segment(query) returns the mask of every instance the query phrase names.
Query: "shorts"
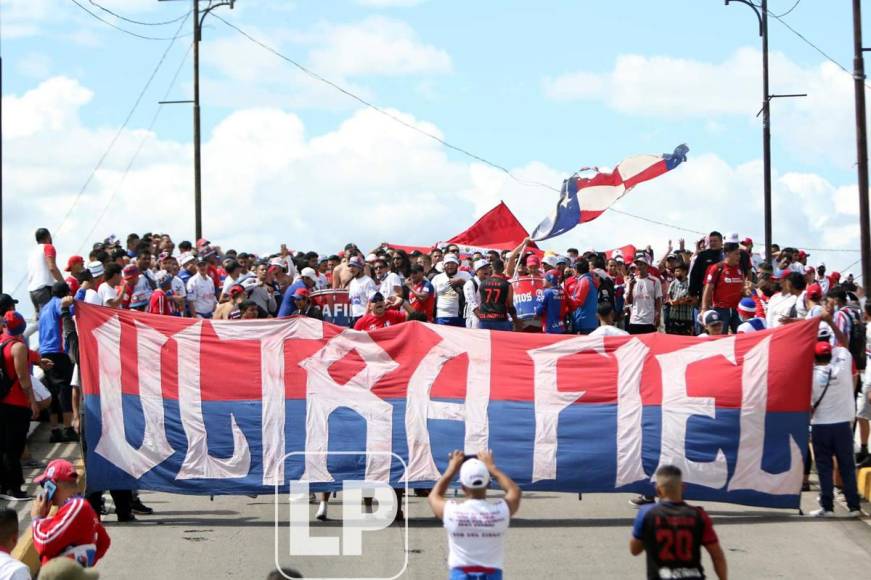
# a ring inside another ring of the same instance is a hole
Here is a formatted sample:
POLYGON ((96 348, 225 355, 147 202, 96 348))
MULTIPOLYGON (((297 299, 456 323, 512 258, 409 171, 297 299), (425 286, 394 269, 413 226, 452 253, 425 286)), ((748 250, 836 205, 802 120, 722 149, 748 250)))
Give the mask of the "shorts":
POLYGON ((866 369, 865 374, 866 374, 862 389, 860 391, 857 401, 857 418, 862 418, 867 420, 871 420, 871 402, 869 402, 869 394, 871 394, 871 369, 866 369))
POLYGON ((506 320, 485 320, 480 320, 480 328, 488 330, 509 331, 513 331, 513 325, 510 321, 506 320))
POLYGON ((451 568, 449 575, 449 580, 503 580, 502 570, 496 569, 489 571, 467 571, 461 568, 451 568))
POLYGON ((456 316, 458 317, 437 317, 435 320, 437 325, 444 325, 458 327, 465 327, 465 321, 463 317, 456 316))
POLYGON ((30 297, 35 310, 35 314, 34 318, 38 320, 41 308, 51 300, 51 286, 46 286, 44 287, 30 292, 30 297))
POLYGON ((45 371, 44 383, 52 395, 51 411, 59 416, 64 413, 72 412, 72 389, 71 385, 73 369, 72 363, 69 357, 64 353, 47 353, 42 356, 49 359, 53 362, 53 367, 45 371))

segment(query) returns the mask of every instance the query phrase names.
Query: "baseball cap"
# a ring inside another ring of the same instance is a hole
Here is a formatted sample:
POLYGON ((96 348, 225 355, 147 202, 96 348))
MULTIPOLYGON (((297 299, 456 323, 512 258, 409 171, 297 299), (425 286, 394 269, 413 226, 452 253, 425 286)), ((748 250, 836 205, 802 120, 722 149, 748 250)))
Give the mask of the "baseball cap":
POLYGON ((228 290, 229 296, 234 297, 242 294, 245 292, 245 288, 241 284, 237 283, 230 286, 228 290))
POLYGON ((756 309, 756 304, 753 299, 749 297, 744 297, 746 298, 742 298, 738 306, 738 310, 748 313, 755 313, 756 309))
POLYGON ((832 345, 827 341, 818 341, 815 346, 815 355, 820 356, 831 355, 832 351, 832 345))
POLYGON ((829 342, 833 336, 833 332, 828 324, 821 324, 818 330, 817 340, 822 341, 829 342))
POLYGON ((808 299, 815 300, 820 300, 822 297, 822 288, 818 283, 814 283, 807 286, 806 291, 806 295, 808 299))
POLYGON ((486 488, 490 480, 490 475, 488 469, 480 459, 473 458, 466 461, 461 465, 459 479, 461 484, 465 487, 471 489, 479 489, 486 488))
POLYGON ((384 296, 379 292, 375 292, 369 301, 372 302, 379 302, 384 301, 384 296))
POLYGON ((545 276, 546 280, 553 286, 559 286, 560 271, 556 269, 552 269, 547 272, 545 276))
POLYGON ((128 279, 140 274, 140 272, 137 266, 133 264, 129 264, 123 268, 122 273, 123 278, 128 279))
POLYGON ((26 328, 26 321, 20 313, 13 310, 9 310, 2 316, 8 333, 12 336, 17 336, 22 334, 26 328))
POLYGON ((559 255, 561 256, 556 257, 555 265, 565 264, 569 264, 567 263, 569 262, 568 257, 559 255))
POLYGON ((752 246, 753 244, 753 240, 751 239, 753 238, 747 237, 742 240, 741 244, 745 246, 752 246))
POLYGON ((78 474, 72 463, 64 459, 55 459, 48 463, 45 471, 40 475, 33 479, 33 483, 40 484, 48 480, 56 482, 65 481, 70 482, 74 482, 78 480, 78 474))
POLYGON ((451 253, 444 255, 443 261, 445 264, 449 263, 460 264, 459 260, 455 254, 449 254, 451 253))
POLYGON ((833 280, 840 280, 841 276, 841 275, 839 272, 835 271, 831 273, 830 276, 832 279, 833 280))
POLYGON ((798 256, 801 258, 805 258, 810 256, 810 254, 805 251, 800 249, 798 252, 798 256))
POLYGON ((557 256, 555 255, 548 255, 543 258, 542 262, 546 265, 552 268, 557 265, 557 256))
POLYGON ((647 257, 644 253, 638 253, 634 258, 633 262, 641 262, 645 264, 649 265, 649 261, 647 257))
POLYGON ((72 255, 68 260, 67 265, 65 269, 66 272, 70 272, 74 264, 84 264, 84 257, 77 255, 72 255))
POLYGON ((723 243, 737 244, 735 245, 739 244, 739 239, 740 241, 739 234, 736 232, 732 232, 734 233, 729 233, 723 243))
POLYGON ((530 255, 527 259, 527 266, 539 266, 541 265, 541 261, 538 257, 534 255, 530 255))
POLYGON ((91 274, 93 278, 97 278, 104 275, 104 267, 102 262, 98 261, 92 261, 87 264, 87 269, 91 274))
POLYGON ((86 568, 70 557, 61 557, 54 558, 41 567, 39 573, 40 580, 95 580, 99 578, 99 572, 91 568, 86 568))
POLYGON ((483 259, 482 259, 475 261, 474 266, 475 273, 476 272, 483 268, 489 267, 489 265, 490 265, 488 261, 483 259))
POLYGON ((365 262, 373 262, 378 260, 378 256, 373 253, 371 253, 366 256, 365 262))
POLYGON ((0 310, 5 311, 15 307, 13 306, 18 303, 18 300, 14 299, 11 295, 3 293, 0 296, 0 310))
POLYGON ((187 253, 182 256, 179 262, 180 266, 184 266, 193 261, 197 259, 192 255, 193 254, 187 253))
POLYGON ((363 260, 357 256, 353 256, 355 257, 350 258, 348 262, 348 266, 350 267, 354 267, 360 269, 362 269, 364 266, 363 260))
POLYGON ((302 299, 306 298, 310 295, 310 291, 306 288, 299 287, 295 290, 293 295, 294 299, 302 299))
POLYGON ((311 267, 307 267, 302 269, 301 274, 300 272, 301 277, 305 277, 317 283, 318 278, 317 274, 314 269, 310 268, 311 267))
POLYGON ((714 310, 710 310, 705 312, 703 316, 703 325, 707 326, 715 324, 722 323, 719 314, 714 310))
POLYGON ((210 241, 204 238, 201 238, 197 240, 196 245, 197 248, 203 248, 209 245, 210 241))

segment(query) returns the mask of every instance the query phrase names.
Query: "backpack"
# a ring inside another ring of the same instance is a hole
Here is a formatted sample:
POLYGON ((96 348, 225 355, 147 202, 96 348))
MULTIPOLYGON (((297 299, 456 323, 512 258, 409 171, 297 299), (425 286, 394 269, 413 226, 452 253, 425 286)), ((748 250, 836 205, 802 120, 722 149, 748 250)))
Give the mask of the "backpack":
POLYGON ((851 320, 848 347, 858 370, 865 370, 867 361, 866 350, 866 328, 858 309, 848 306, 842 309, 851 320))
POLYGON ((5 357, 2 356, 7 346, 13 342, 12 339, 0 342, 0 357, 3 357, 0 361, 0 400, 4 399, 9 393, 15 381, 15 379, 8 373, 5 362, 5 357))
POLYGON ((605 277, 596 275, 599 279, 598 294, 597 300, 599 304, 604 303, 609 303, 616 312, 615 293, 615 285, 612 278, 605 276, 605 277))

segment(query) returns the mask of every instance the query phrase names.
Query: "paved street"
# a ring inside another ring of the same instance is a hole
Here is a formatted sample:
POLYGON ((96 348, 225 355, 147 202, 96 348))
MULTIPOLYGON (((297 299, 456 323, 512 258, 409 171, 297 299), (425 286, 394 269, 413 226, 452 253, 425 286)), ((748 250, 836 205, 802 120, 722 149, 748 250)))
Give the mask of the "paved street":
MULTIPOLYGON (((100 566, 101 576, 110 580, 141 579, 146 569, 148 576, 167 579, 198 578, 264 578, 274 566, 274 505, 271 497, 215 497, 190 497, 147 492, 142 498, 158 512, 134 525, 118 525, 112 515, 105 519, 114 545, 100 566)), ((587 495, 580 503, 573 494, 527 493, 509 534, 506 571, 511 578, 643 578, 645 560, 628 556, 627 546, 634 510, 627 504, 628 495, 587 495)), ((720 504, 706 504, 726 551, 732 578, 859 578, 871 568, 871 527, 867 521, 817 520, 797 517, 794 512, 759 509, 720 504)), ((393 577, 402 567, 403 528, 394 526, 386 530, 365 535, 362 557, 280 557, 281 564, 298 568, 307 577, 393 577)), ((402 579, 446 578, 446 535, 429 513, 425 498, 410 498, 409 565, 402 579)), ((317 523, 315 534, 340 535, 338 522, 317 523)), ((813 509, 815 492, 804 494, 804 510, 813 509)), ((334 499, 331 516, 339 518, 342 508, 334 499)), ((278 542, 286 555, 287 537, 282 530, 278 542)))

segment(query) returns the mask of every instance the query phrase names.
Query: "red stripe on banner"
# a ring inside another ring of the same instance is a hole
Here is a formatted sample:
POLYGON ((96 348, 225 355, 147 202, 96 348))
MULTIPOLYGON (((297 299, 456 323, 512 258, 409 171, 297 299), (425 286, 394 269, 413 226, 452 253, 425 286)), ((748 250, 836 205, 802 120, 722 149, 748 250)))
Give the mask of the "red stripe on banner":
POLYGON ((643 182, 654 178, 667 172, 668 170, 667 165, 665 160, 663 160, 650 166, 636 175, 626 178, 625 178, 623 182, 627 190, 628 190, 643 182))
MULTIPOLYGON (((477 369, 489 369, 490 400, 534 402, 537 376, 542 388, 552 388, 554 366, 557 391, 584 392, 574 405, 617 403, 622 359, 626 368, 626 352, 646 352, 640 366, 640 388, 643 405, 662 405, 663 380, 684 381, 687 396, 712 398, 718 408, 741 408, 743 383, 747 377, 767 383, 767 410, 779 412, 808 412, 817 321, 811 320, 768 331, 714 339, 653 334, 630 337, 606 337, 602 343, 588 337, 489 332, 489 359, 480 331, 440 328, 416 322, 396 325, 370 333, 368 338, 338 326, 303 319, 265 320, 252 323, 199 321, 97 307, 79 302, 77 306, 84 392, 93 395, 120 382, 123 394, 139 394, 139 369, 153 369, 159 359, 163 398, 178 398, 178 334, 194 324, 201 324, 199 344, 199 381, 202 401, 259 401, 262 397, 263 336, 281 331, 291 337, 284 341, 284 375, 287 399, 305 399, 310 375, 301 365, 323 349, 343 343, 354 347, 314 379, 321 380, 327 377, 340 388, 352 379, 365 381, 372 370, 359 350, 375 353, 392 368, 368 389, 383 399, 404 399, 413 376, 442 341, 458 354, 442 365, 430 389, 429 398, 464 399, 472 366, 469 352, 476 352, 477 369), (166 337, 157 360, 155 351, 138 353, 139 333, 146 337, 166 337), (304 322, 319 335, 322 324, 323 339, 300 338, 304 322), (121 355, 119 376, 109 376, 112 356, 121 355), (245 328, 244 339, 220 339, 232 329, 238 335, 245 328), (672 376, 667 374, 683 364, 685 372, 672 376), (751 353, 755 364, 744 364, 751 353), (336 338, 347 332, 349 340, 336 338)), ((194 344, 183 344, 189 352, 194 344)))
POLYGON ((591 210, 584 210, 580 210, 579 223, 583 223, 591 221, 597 218, 603 214, 606 210, 595 211, 591 210))

